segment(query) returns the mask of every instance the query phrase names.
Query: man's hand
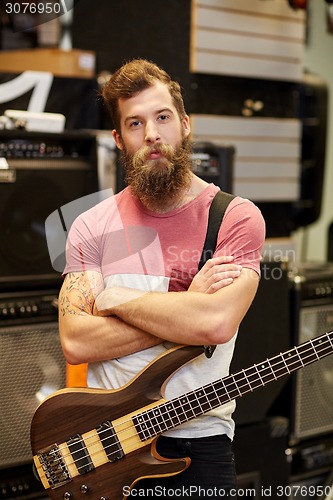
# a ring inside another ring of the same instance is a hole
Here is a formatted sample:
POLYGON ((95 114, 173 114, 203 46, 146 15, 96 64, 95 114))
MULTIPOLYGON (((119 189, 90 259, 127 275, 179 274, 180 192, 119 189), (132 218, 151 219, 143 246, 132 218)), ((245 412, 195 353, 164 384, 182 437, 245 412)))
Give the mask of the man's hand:
POLYGON ((208 260, 194 278, 188 290, 191 291, 206 293, 214 293, 224 287, 230 285, 233 281, 239 277, 242 267, 243 266, 232 264, 233 258, 232 256, 219 256, 208 260))

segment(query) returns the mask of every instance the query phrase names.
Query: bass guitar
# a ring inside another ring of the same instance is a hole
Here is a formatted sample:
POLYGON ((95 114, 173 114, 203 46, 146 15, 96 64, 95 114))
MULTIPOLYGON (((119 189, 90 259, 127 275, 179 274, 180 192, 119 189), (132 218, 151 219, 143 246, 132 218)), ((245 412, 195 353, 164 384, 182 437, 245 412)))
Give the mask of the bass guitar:
POLYGON ((166 459, 156 452, 156 440, 160 434, 213 409, 333 353, 333 331, 312 339, 264 361, 218 380, 171 400, 163 398, 163 386, 169 377, 183 365, 204 352, 201 346, 177 346, 155 359, 127 385, 117 390, 90 389, 86 388, 78 389, 68 388, 57 391, 42 402, 35 412, 31 427, 31 443, 35 469, 48 495, 55 500, 120 500, 125 498, 124 489, 128 492, 140 478, 176 475, 185 470, 190 464, 190 458, 166 459))

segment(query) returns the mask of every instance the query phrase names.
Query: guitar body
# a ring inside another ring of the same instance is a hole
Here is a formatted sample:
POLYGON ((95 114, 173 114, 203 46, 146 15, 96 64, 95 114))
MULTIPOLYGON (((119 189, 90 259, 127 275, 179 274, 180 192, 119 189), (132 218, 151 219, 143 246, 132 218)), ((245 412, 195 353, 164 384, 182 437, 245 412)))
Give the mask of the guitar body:
MULTIPOLYGON (((45 400, 37 409, 33 418, 31 429, 31 444, 38 475, 42 471, 35 455, 55 444, 66 443, 74 436, 83 435, 107 421, 114 422, 157 402, 161 400, 161 388, 168 378, 183 365, 203 352, 201 347, 178 346, 157 358, 130 383, 118 390, 84 389, 65 389, 58 391, 45 400)), ((86 473, 77 475, 64 484, 48 487, 45 476, 43 482, 49 496, 54 500, 67 499, 98 500, 102 498, 110 500, 117 500, 125 497, 124 493, 142 477, 168 476, 182 472, 190 465, 190 459, 170 460, 159 456, 156 450, 156 437, 146 443, 139 443, 140 449, 135 445, 119 459, 111 462, 107 460, 86 473)))

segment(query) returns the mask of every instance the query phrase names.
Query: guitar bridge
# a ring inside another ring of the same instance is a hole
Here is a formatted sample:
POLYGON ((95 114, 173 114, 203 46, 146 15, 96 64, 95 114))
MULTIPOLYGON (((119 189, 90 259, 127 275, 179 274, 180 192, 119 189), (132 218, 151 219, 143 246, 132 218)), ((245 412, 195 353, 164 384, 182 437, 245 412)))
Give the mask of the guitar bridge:
POLYGON ((37 456, 44 472, 47 480, 51 488, 56 488, 61 486, 72 480, 70 473, 66 465, 60 449, 59 450, 59 445, 55 444, 37 453, 37 456))

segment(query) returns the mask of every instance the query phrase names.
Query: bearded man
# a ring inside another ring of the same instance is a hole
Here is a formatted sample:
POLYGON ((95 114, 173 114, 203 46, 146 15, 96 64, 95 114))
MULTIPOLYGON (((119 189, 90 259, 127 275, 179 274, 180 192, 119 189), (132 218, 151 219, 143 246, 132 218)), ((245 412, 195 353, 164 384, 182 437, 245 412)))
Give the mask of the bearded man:
MULTIPOLYGON (((261 251, 265 235, 265 226, 261 213, 253 203, 237 196, 228 204, 219 231, 214 256, 198 271, 199 262, 207 230, 209 208, 219 188, 194 175, 191 170, 190 121, 185 111, 180 86, 162 69, 149 61, 139 59, 128 62, 114 73, 101 91, 114 125, 113 136, 121 154, 128 187, 79 216, 72 226, 68 239, 65 276, 59 299, 59 324, 61 341, 66 359, 70 364, 89 363, 88 387, 118 390, 129 384, 156 359, 164 360, 167 352, 179 344, 194 346, 217 345, 212 360, 202 354, 187 363, 169 378, 163 390, 163 397, 168 401, 228 375, 238 328, 255 295, 259 280, 261 251)), ((170 425, 172 418, 170 413, 163 425, 157 416, 154 422, 160 425, 161 434, 151 451, 155 458, 185 459, 183 470, 165 474, 157 466, 155 472, 138 472, 138 483, 130 471, 121 479, 114 477, 122 486, 122 496, 148 496, 152 498, 203 498, 235 497, 236 475, 232 449, 234 400, 220 407, 212 407, 195 418, 189 414, 170 425)), ((121 451, 118 463, 128 451, 126 438, 116 432, 121 451)), ((112 463, 105 467, 105 482, 113 474, 112 463)), ((154 457, 144 457, 142 463, 155 463, 154 457)), ((149 387, 142 387, 142 392, 149 393, 149 387)), ((140 392, 134 396, 140 400, 140 392)))

